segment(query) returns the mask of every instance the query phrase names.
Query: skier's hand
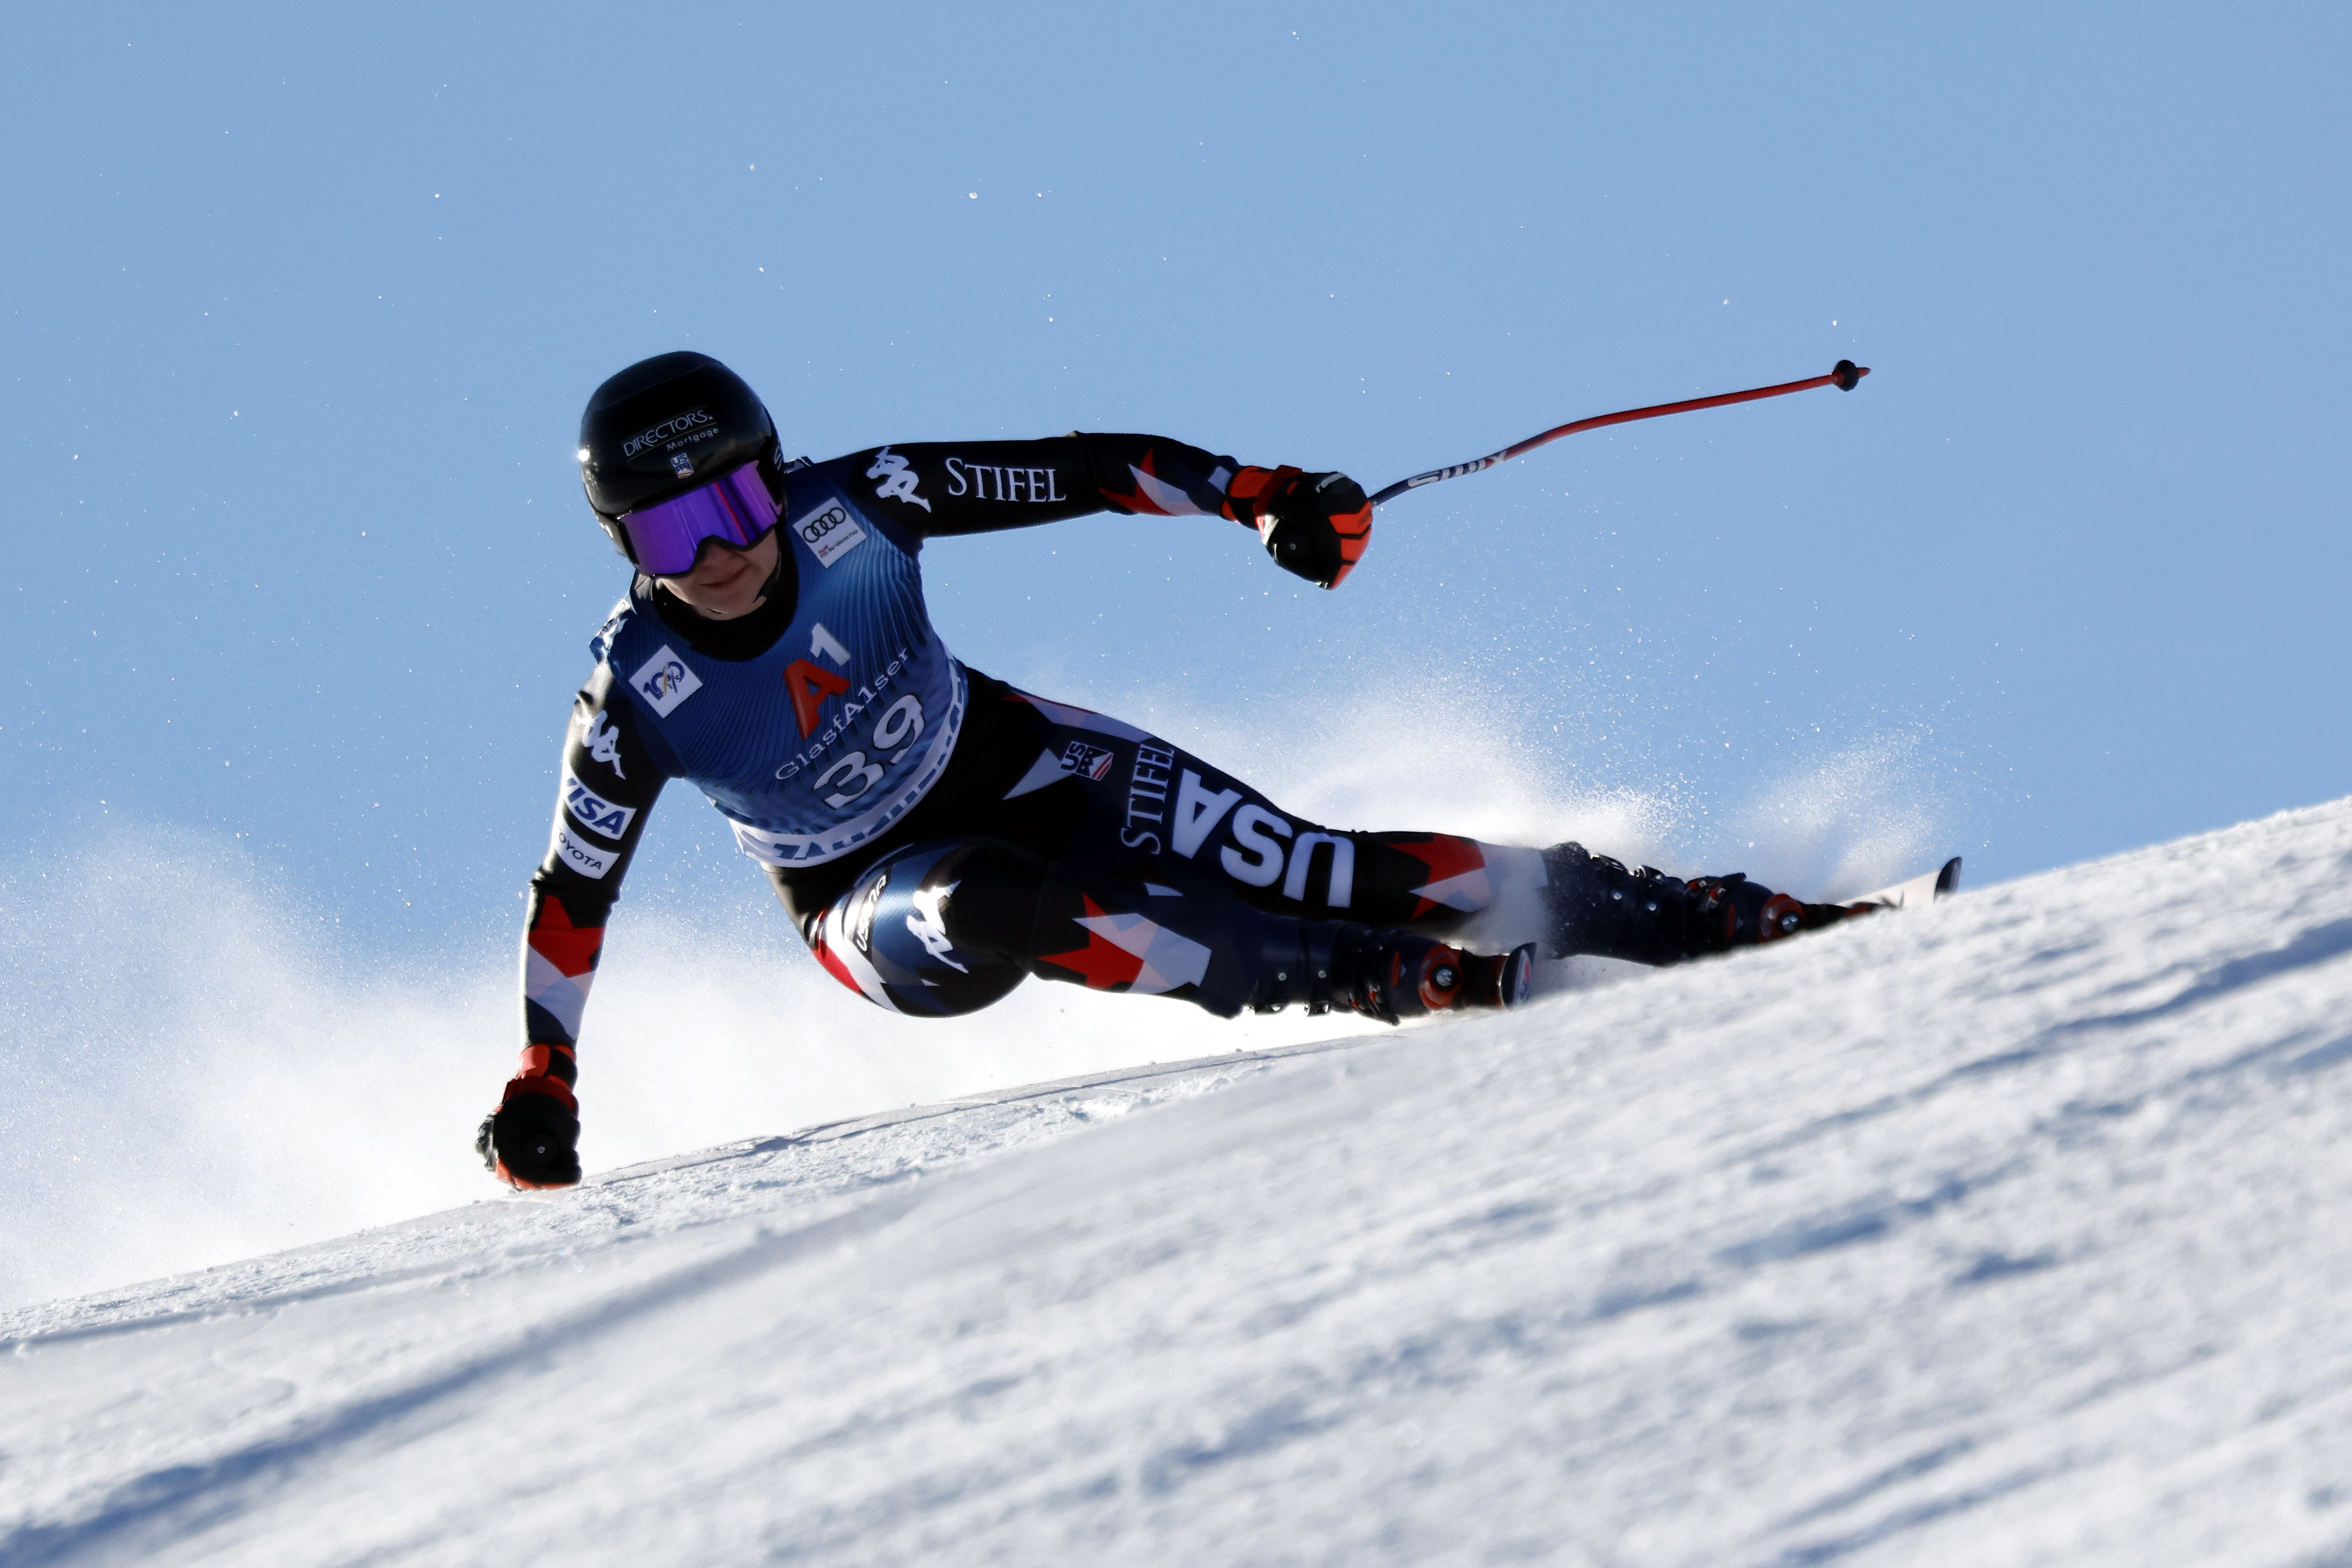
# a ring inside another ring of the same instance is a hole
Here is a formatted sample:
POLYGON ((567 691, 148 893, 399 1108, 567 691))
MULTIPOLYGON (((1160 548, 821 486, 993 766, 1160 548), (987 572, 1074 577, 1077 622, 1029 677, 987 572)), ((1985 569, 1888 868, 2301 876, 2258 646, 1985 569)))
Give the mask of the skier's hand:
POLYGON ((1360 559, 1369 543, 1373 508, 1361 487, 1341 472, 1308 474, 1288 466, 1274 469, 1244 467, 1229 484, 1227 507, 1238 522, 1255 528, 1276 564, 1324 588, 1337 588, 1360 559))
POLYGON ((568 1092, 561 1099, 541 1085, 561 1081, 518 1078, 508 1082, 501 1104, 481 1123, 475 1146, 488 1169, 501 1181, 523 1190, 562 1187, 578 1183, 582 1173, 575 1147, 580 1125, 568 1092))

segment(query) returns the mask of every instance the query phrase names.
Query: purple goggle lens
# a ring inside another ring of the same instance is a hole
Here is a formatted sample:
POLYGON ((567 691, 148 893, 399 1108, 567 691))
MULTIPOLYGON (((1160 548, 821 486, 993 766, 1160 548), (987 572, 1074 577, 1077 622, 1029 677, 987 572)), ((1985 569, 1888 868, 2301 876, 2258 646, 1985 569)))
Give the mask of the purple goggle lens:
POLYGON ((692 568, 703 540, 714 538, 739 549, 751 546, 778 523, 780 509, 760 476, 757 462, 745 465, 697 489, 624 515, 617 519, 627 537, 639 570, 656 577, 684 574, 692 568))

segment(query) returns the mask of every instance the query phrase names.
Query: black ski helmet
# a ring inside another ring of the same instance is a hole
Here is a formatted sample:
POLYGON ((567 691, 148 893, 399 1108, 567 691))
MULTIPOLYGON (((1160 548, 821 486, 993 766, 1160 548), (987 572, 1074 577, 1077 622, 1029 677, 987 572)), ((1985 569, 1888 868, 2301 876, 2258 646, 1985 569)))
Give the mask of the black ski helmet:
POLYGON ((775 431, 770 415, 751 387, 719 361, 694 351, 675 351, 638 361, 607 380, 593 393, 583 414, 577 454, 587 499, 607 534, 634 560, 616 518, 627 512, 706 485, 745 462, 766 457, 763 474, 772 491, 777 486, 775 431))

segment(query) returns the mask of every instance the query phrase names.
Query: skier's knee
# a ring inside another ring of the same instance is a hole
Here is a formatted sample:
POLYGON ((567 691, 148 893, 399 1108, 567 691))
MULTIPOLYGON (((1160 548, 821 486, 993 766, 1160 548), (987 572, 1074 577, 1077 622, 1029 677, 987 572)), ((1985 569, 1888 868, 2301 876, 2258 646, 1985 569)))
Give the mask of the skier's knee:
POLYGON ((1012 845, 979 839, 918 845, 896 851, 867 868, 820 917, 811 945, 820 962, 835 978, 877 1004, 912 1017, 945 1017, 972 1013, 1003 998, 1026 976, 1018 956, 1033 925, 1044 862, 1012 845))

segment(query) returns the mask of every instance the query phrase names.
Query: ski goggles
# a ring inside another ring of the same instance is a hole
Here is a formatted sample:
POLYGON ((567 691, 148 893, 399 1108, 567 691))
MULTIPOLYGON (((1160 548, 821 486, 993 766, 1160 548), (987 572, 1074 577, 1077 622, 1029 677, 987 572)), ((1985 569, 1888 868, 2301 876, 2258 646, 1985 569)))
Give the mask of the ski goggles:
POLYGON ((754 461, 741 465, 711 483, 671 498, 623 514, 616 520, 638 570, 655 577, 679 575, 691 570, 704 540, 716 539, 735 549, 751 547, 777 525, 782 509, 770 494, 754 461))

